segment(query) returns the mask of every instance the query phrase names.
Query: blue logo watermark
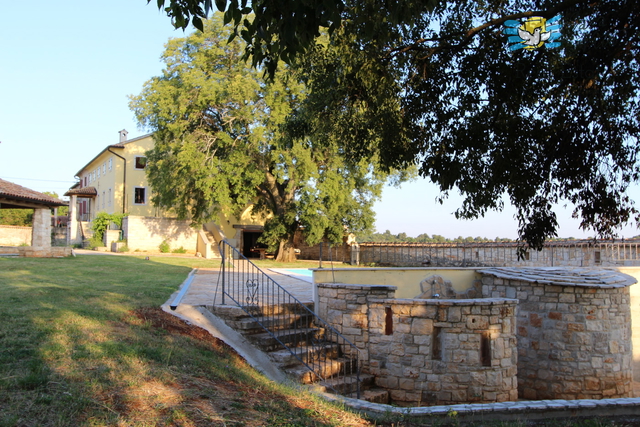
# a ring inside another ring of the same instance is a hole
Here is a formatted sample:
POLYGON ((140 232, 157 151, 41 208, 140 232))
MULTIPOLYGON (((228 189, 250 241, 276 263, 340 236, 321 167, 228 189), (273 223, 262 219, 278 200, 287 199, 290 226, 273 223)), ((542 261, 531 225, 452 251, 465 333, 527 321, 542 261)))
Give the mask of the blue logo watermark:
POLYGON ((559 22, 562 16, 558 15, 552 18, 548 19, 540 17, 529 17, 526 21, 512 20, 508 20, 504 23, 505 27, 503 34, 509 35, 508 40, 510 44, 509 49, 513 51, 520 49, 533 50, 543 47, 552 48, 559 47, 561 42, 555 41, 561 37, 560 30, 562 26, 559 22))

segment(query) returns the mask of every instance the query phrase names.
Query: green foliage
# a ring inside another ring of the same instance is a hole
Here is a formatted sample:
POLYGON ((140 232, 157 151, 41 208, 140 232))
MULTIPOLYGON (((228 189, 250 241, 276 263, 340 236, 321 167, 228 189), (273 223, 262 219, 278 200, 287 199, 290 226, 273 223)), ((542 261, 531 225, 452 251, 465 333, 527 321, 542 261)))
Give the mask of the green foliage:
MULTIPOLYGON (((109 214, 105 212, 98 212, 92 222, 91 228, 94 233, 91 241, 95 240, 94 243, 102 242, 104 235, 105 230, 107 230, 112 222, 119 228, 123 227, 122 226, 122 221, 126 214, 119 213, 109 214)), ((101 243, 96 246, 103 246, 101 243)))
POLYGON ((91 228, 93 232, 93 240, 102 241, 105 231, 108 227, 111 222, 111 215, 105 212, 98 212, 96 216, 92 222, 91 228))
POLYGON ((640 124, 640 68, 637 64, 640 4, 634 1, 572 2, 464 1, 443 2, 431 13, 416 15, 409 25, 381 24, 376 40, 365 37, 366 28, 347 21, 332 37, 330 46, 319 46, 310 63, 312 72, 308 74, 311 91, 303 108, 324 133, 338 135, 347 153, 355 159, 377 154, 386 167, 398 167, 416 161, 421 175, 438 184, 445 199, 450 191, 458 191, 465 198, 455 216, 467 220, 483 216, 489 210, 502 210, 504 196, 516 207, 520 238, 535 248, 541 248, 545 240, 556 235, 557 219, 552 207, 564 200, 572 203, 583 228, 593 228, 599 237, 610 237, 619 226, 630 220, 638 220, 638 211, 624 191, 640 177, 637 161, 640 124), (547 18, 561 12, 564 24, 561 49, 510 52, 501 26, 507 18, 515 19, 534 9, 547 18))
POLYGON ((103 247, 104 245, 102 238, 102 234, 98 235, 99 234, 95 234, 89 239, 89 243, 88 247, 89 249, 93 249, 99 247, 103 247))
POLYGON ((162 253, 168 253, 171 251, 170 244, 166 241, 168 240, 163 240, 161 244, 159 246, 159 251, 162 253))
POLYGON ((111 215, 105 212, 98 212, 92 222, 91 228, 94 234, 92 240, 102 241, 105 231, 108 227, 111 222, 111 215))
POLYGON ((4 225, 23 226, 32 226, 33 209, 0 209, 0 224, 4 225))
POLYGON ((245 44, 238 39, 226 44, 232 30, 223 26, 219 15, 206 24, 205 33, 196 33, 186 38, 170 40, 163 56, 166 66, 163 75, 147 81, 141 95, 131 98, 130 105, 140 123, 154 132, 155 148, 148 153, 147 177, 155 190, 154 204, 164 207, 172 207, 180 218, 191 218, 196 224, 215 219, 220 210, 238 215, 253 203, 253 213, 266 218, 261 242, 278 251, 278 260, 293 257, 293 235, 300 230, 310 245, 322 240, 341 241, 346 229, 353 231, 364 230, 373 224, 372 203, 380 194, 387 175, 376 170, 369 158, 346 159, 333 135, 301 132, 295 114, 307 91, 300 81, 302 74, 287 68, 272 81, 266 83, 257 71, 241 61, 245 44))
MULTIPOLYGON (((255 64, 265 63, 267 71, 274 71, 278 59, 305 61, 301 53, 315 52, 308 83, 310 89, 304 110, 327 135, 339 135, 340 144, 352 158, 377 155, 387 168, 418 163, 421 175, 439 185, 444 199, 454 189, 465 197, 456 214, 459 218, 478 218, 489 210, 502 210, 504 197, 516 207, 520 238, 539 249, 545 240, 555 236, 558 223, 552 206, 570 201, 583 229, 593 229, 599 237, 612 237, 623 223, 640 220, 638 210, 625 191, 640 178, 637 161, 640 124, 640 51, 640 3, 634 0, 572 1, 508 1, 498 0, 404 1, 381 3, 374 0, 254 2, 247 8, 235 1, 215 2, 232 26, 250 41, 247 52, 255 64), (510 52, 502 30, 505 21, 533 16, 562 16, 561 48, 510 52), (329 27, 330 42, 312 46, 322 27, 329 27), (255 11, 254 19, 242 20, 243 14, 255 11)), ((171 0, 167 11, 177 25, 185 26, 185 16, 205 16, 211 0, 171 0)))
POLYGON ((181 254, 187 253, 187 250, 182 247, 175 249, 170 252, 174 253, 181 254))
MULTIPOLYGON (((362 28, 360 34, 363 43, 380 36, 389 25, 410 25, 414 17, 434 8, 439 0, 399 0, 385 3, 385 9, 375 0, 358 0, 354 1, 332 0, 283 0, 275 2, 260 0, 249 2, 234 0, 216 0, 215 4, 218 10, 224 13, 224 23, 233 27, 229 40, 241 37, 246 44, 244 58, 250 58, 254 67, 261 68, 272 78, 281 61, 290 64, 298 57, 307 53, 313 49, 315 40, 320 36, 324 29, 332 34, 348 21, 362 28)), ((203 20, 207 18, 212 8, 212 0, 168 0, 169 6, 165 8, 165 0, 157 0, 158 9, 163 9, 170 16, 175 27, 185 29, 190 22, 200 31, 204 30, 203 20)))
POLYGON ((111 222, 112 222, 116 225, 118 229, 122 229, 122 227, 123 219, 129 214, 121 213, 113 213, 115 214, 111 214, 111 222))
POLYGON ((465 237, 460 236, 454 239, 450 239, 440 235, 435 234, 431 236, 425 233, 421 234, 414 238, 409 236, 404 232, 393 235, 388 229, 383 233, 362 233, 357 236, 357 242, 378 242, 401 243, 467 243, 498 242, 510 242, 510 239, 497 237, 493 240, 481 236, 473 237, 469 236, 465 237))
POLYGON ((128 246, 126 245, 124 245, 119 248, 118 247, 118 252, 124 253, 125 252, 130 252, 130 250, 128 246))
MULTIPOLYGON (((68 216, 69 208, 68 206, 60 206, 57 208, 57 212, 59 216, 68 216)), ((58 196, 57 192, 52 192, 46 191, 42 193, 55 198, 60 199, 59 194, 58 196)))

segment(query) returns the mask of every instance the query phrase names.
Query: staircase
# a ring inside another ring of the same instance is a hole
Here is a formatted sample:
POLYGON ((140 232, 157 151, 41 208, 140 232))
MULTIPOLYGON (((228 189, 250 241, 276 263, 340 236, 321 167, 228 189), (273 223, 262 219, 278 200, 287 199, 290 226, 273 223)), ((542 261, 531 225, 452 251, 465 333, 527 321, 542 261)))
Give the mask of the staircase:
POLYGON ((210 246, 212 253, 212 258, 219 259, 221 258, 219 251, 218 246, 216 243, 215 237, 213 233, 204 227, 203 226, 203 230, 210 246))
POLYGON ((90 240, 93 235, 93 231, 91 227, 92 223, 88 221, 80 221, 79 224, 82 237, 82 244, 83 248, 89 247, 90 245, 90 240))
POLYGON ((198 237, 198 251, 201 252, 201 255, 208 259, 220 259, 221 257, 215 235, 212 230, 208 229, 206 225, 203 225, 198 237), (200 246, 202 242, 203 246, 200 246))
POLYGON ((295 380, 303 384, 315 384, 320 390, 379 403, 387 403, 389 399, 388 391, 374 388, 374 375, 358 373, 358 359, 347 354, 340 345, 327 339, 325 329, 316 325, 314 321, 315 316, 312 312, 313 303, 304 303, 305 309, 301 309, 295 304, 286 304, 263 306, 259 312, 247 313, 246 308, 231 306, 214 305, 211 309, 214 314, 222 319, 231 327, 243 335, 256 347, 266 353, 277 366, 295 380))

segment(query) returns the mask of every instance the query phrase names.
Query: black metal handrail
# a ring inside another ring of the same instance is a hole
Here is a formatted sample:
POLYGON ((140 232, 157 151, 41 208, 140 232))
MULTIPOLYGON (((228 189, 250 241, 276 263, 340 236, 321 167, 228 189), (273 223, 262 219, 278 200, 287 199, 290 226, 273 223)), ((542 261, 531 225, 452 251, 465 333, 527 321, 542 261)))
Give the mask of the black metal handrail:
POLYGON ((333 393, 360 398, 360 352, 356 346, 289 292, 276 282, 226 241, 222 241, 219 245, 222 258, 222 272, 221 276, 222 294, 222 304, 227 305, 227 297, 255 321, 276 341, 309 370, 303 377, 306 383, 318 381, 333 393))

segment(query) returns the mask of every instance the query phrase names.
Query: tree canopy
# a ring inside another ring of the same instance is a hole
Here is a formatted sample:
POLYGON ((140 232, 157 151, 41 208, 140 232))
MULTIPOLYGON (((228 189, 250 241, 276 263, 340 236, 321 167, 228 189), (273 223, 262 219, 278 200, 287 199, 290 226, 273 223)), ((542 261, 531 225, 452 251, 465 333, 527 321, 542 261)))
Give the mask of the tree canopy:
POLYGON ((162 75, 148 80, 139 96, 132 97, 130 104, 140 124, 154 132, 155 147, 148 153, 147 174, 154 191, 153 203, 174 209, 179 217, 202 223, 215 219, 220 209, 236 215, 252 203, 254 212, 267 217, 261 241, 277 251, 277 260, 286 261, 293 257, 294 233, 301 232, 310 245, 325 239, 334 242, 342 240, 346 230, 357 231, 369 228, 373 223, 372 203, 380 194, 387 175, 378 172, 368 157, 358 161, 347 161, 335 139, 330 136, 303 132, 299 138, 286 131, 287 120, 304 100, 307 91, 294 71, 285 69, 268 83, 261 78, 262 74, 241 60, 245 45, 239 38, 227 44, 231 30, 223 26, 219 16, 205 23, 204 32, 195 33, 186 38, 169 40, 163 57, 166 67, 162 75))
MULTIPOLYGON (((520 238, 539 249, 547 238, 555 237, 558 225, 553 205, 570 202, 575 207, 574 216, 581 220, 581 228, 594 230, 598 238, 614 237, 617 228, 629 221, 638 222, 638 210, 625 191, 639 179, 638 155, 640 68, 640 4, 634 0, 463 0, 378 2, 373 0, 263 2, 241 3, 221 0, 216 3, 237 32, 249 41, 247 55, 273 72, 277 57, 293 63, 304 57, 296 53, 314 51, 304 110, 326 134, 338 135, 345 152, 353 158, 375 154, 385 168, 417 164, 421 175, 439 185, 443 198, 455 190, 465 198, 456 215, 460 218, 477 218, 492 209, 500 210, 506 198, 516 207, 520 238), (510 50, 504 24, 534 16, 561 19, 560 47, 510 50), (324 26, 331 34, 330 46, 310 43, 324 26), (295 7, 307 7, 310 13, 296 13, 295 7), (288 44, 297 37, 301 43, 288 44)), ((174 16, 206 16, 208 0, 170 1, 174 16)))

